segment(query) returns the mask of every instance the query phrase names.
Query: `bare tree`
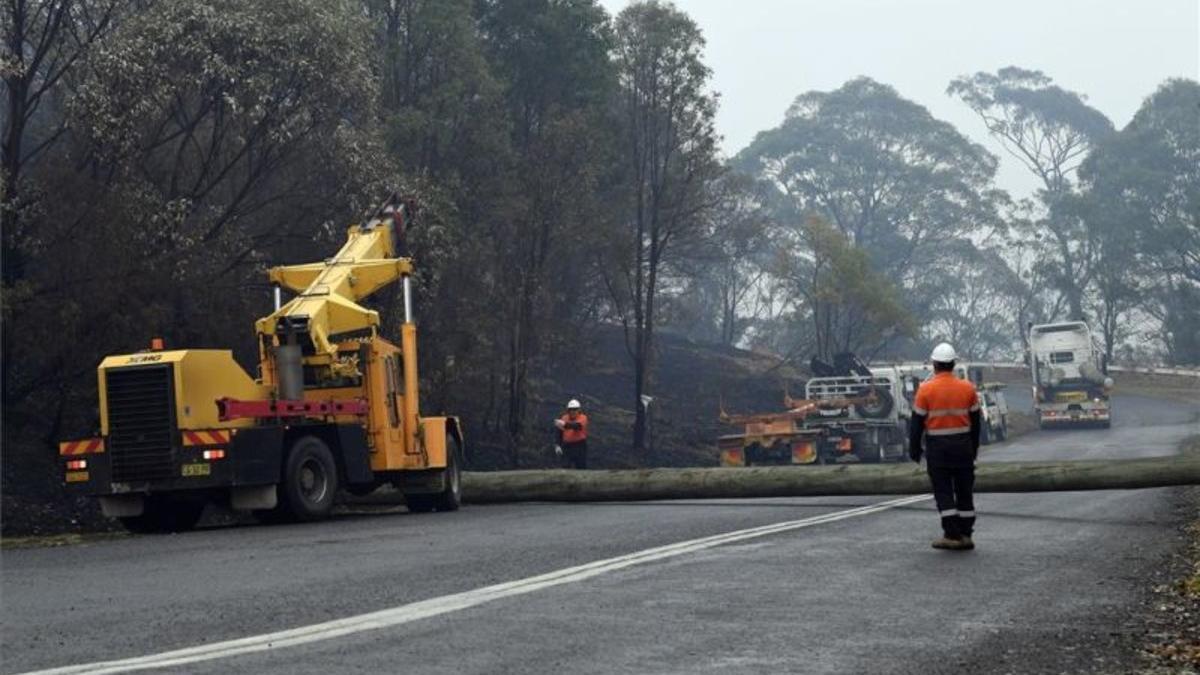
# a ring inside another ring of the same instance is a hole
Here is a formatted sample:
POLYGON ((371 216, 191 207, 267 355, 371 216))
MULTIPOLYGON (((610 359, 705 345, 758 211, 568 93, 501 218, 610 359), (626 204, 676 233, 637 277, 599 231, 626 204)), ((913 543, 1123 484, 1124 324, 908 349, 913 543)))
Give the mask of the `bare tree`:
POLYGON ((703 222, 702 215, 711 205, 707 184, 722 171, 715 157, 716 135, 713 123, 717 98, 706 90, 711 73, 700 57, 705 43, 697 24, 671 4, 652 1, 631 4, 617 17, 615 58, 619 77, 619 107, 623 123, 624 158, 628 175, 630 198, 629 230, 613 248, 614 258, 609 283, 616 310, 626 329, 626 345, 634 364, 634 449, 640 452, 646 448, 646 411, 642 396, 648 395, 660 275, 678 241, 697 232, 703 222))

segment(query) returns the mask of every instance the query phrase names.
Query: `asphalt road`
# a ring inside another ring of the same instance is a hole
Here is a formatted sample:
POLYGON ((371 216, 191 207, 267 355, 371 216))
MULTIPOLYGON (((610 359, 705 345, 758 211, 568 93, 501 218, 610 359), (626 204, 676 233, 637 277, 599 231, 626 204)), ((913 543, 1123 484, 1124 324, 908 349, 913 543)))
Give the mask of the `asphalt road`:
MULTIPOLYGON (((345 515, 324 524, 228 527, 177 535, 133 537, 70 547, 5 551, 2 558, 0 672, 8 673, 145 656, 207 644, 221 658, 184 661, 173 672, 242 673, 408 672, 418 673, 997 672, 1124 671, 1128 650, 1121 634, 1132 629, 1128 612, 1145 588, 1145 576, 1167 553, 1176 524, 1171 490, 978 496, 977 551, 953 554, 928 548, 939 527, 931 499, 865 513, 849 510, 885 501, 871 497, 623 504, 524 504, 465 508, 457 513, 345 515), (317 624, 311 632, 229 645, 223 642, 317 624), (790 524, 702 542, 697 539, 776 524, 790 524), (631 557, 634 553, 681 542, 692 544, 631 557), (370 623, 353 617, 379 611, 370 623)), ((1112 430, 1036 432, 987 451, 983 461, 1157 456, 1171 454, 1185 436, 1200 433, 1200 405, 1121 396, 1112 430)))

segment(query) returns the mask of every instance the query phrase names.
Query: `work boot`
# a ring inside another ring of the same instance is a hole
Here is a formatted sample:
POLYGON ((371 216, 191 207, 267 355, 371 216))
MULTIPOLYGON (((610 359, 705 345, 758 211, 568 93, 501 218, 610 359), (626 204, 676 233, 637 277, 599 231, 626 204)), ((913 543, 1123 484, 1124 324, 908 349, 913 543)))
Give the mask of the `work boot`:
POLYGON ((934 549, 953 550, 959 550, 963 548, 962 540, 957 538, 946 536, 945 536, 933 541, 931 545, 934 549))
POLYGON ((960 550, 973 550, 975 547, 971 535, 962 535, 959 540, 960 542, 960 550))

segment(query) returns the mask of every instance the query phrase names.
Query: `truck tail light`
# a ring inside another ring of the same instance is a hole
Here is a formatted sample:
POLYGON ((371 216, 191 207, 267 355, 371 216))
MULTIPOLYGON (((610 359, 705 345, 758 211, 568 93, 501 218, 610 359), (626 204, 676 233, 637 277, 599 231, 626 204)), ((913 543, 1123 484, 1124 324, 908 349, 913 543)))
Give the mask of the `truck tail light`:
POLYGON ((837 446, 838 450, 843 452, 847 452, 851 451, 852 447, 852 440, 849 438, 842 438, 838 440, 837 446))
POLYGON ((78 460, 70 460, 66 462, 66 468, 69 470, 83 470, 87 468, 87 459, 80 459, 78 460))
POLYGON ((814 455, 813 447, 812 443, 806 442, 794 444, 792 450, 792 459, 793 463, 807 463, 811 461, 814 455))
POLYGON ((211 449, 203 451, 203 458, 206 460, 217 460, 225 458, 225 449, 211 449))

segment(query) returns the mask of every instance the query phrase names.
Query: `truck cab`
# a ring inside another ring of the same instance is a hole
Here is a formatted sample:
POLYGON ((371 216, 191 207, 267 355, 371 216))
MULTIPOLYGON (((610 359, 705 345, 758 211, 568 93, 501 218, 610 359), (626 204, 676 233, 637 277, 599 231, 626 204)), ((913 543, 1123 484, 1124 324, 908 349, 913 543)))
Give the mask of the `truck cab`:
POLYGON ((1087 324, 1080 321, 1030 325, 1028 338, 1034 412, 1041 428, 1056 428, 1087 425, 1108 428, 1111 424, 1110 392, 1114 382, 1107 374, 1107 363, 1087 324))
POLYGON ((912 411, 906 378, 898 367, 889 365, 872 367, 843 375, 810 378, 805 385, 806 399, 819 401, 872 395, 870 402, 822 410, 804 421, 805 428, 823 431, 818 447, 819 460, 823 463, 902 461, 907 458, 908 426, 912 411))

